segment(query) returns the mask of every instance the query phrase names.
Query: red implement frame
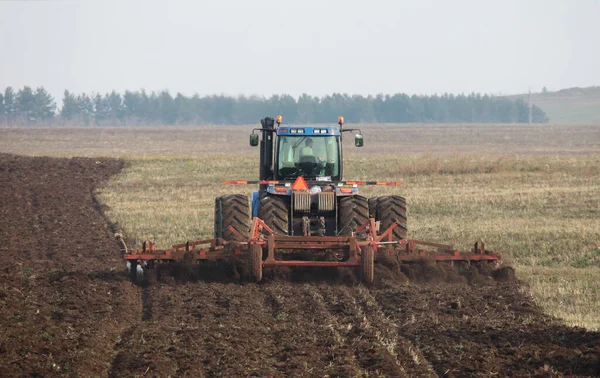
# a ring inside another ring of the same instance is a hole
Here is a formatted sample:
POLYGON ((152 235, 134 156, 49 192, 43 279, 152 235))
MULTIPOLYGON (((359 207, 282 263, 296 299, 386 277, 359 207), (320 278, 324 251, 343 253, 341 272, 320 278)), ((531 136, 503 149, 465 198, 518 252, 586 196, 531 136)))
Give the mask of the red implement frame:
POLYGON ((372 218, 354 231, 351 236, 277 236, 260 218, 253 218, 250 230, 250 238, 246 239, 230 226, 230 229, 237 237, 239 241, 226 241, 222 239, 212 239, 193 241, 175 245, 170 250, 157 250, 154 242, 144 242, 142 248, 125 253, 124 260, 161 263, 175 262, 196 263, 207 260, 216 260, 242 258, 248 251, 250 245, 258 245, 267 250, 267 258, 261 262, 263 267, 291 266, 318 267, 360 267, 363 247, 371 246, 377 256, 383 255, 401 262, 409 262, 425 259, 453 262, 457 261, 472 262, 484 261, 491 262, 500 260, 499 254, 485 250, 483 242, 477 242, 470 252, 460 252, 448 245, 409 239, 392 241, 392 233, 397 224, 395 223, 383 232, 378 234, 380 224, 372 218), (337 251, 346 253, 344 261, 321 261, 276 259, 276 250, 284 251, 337 251))

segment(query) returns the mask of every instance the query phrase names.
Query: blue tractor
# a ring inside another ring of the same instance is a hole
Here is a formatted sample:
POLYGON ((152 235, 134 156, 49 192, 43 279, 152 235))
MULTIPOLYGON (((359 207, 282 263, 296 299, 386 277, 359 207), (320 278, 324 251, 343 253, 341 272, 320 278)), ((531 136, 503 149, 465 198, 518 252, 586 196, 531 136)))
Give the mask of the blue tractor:
MULTIPOLYGON (((339 117, 337 126, 281 126, 281 115, 274 118, 267 117, 261 120, 261 128, 254 129, 250 137, 250 146, 260 146, 260 158, 259 181, 232 182, 232 183, 259 184, 259 190, 253 192, 251 216, 261 218, 277 235, 298 236, 348 236, 372 217, 379 221, 382 231, 397 222, 393 235, 395 240, 407 239, 406 201, 403 197, 395 195, 367 198, 359 194, 358 185, 391 185, 396 183, 380 182, 356 182, 343 180, 342 137, 345 132, 356 132, 354 143, 356 147, 363 147, 363 137, 360 129, 343 129, 343 117, 339 117)), ((239 194, 219 196, 215 202, 215 238, 234 240, 248 236, 250 211, 247 196, 239 194)))

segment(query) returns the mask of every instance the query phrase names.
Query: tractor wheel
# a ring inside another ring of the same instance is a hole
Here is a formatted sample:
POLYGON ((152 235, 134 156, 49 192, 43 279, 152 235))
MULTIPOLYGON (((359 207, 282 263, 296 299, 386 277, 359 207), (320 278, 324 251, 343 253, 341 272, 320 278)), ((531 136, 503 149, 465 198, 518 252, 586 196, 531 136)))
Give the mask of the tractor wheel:
POLYGON ((254 244, 250 246, 248 253, 248 270, 249 280, 252 282, 260 282, 262 279, 262 248, 258 245, 254 244))
POLYGON ((394 229, 392 239, 396 241, 407 238, 407 208, 406 201, 403 197, 395 195, 390 196, 385 196, 379 197, 377 208, 377 215, 376 219, 381 222, 380 231, 383 232, 395 222, 399 225, 394 229))
POLYGON ((289 208, 286 197, 265 194, 259 198, 259 206, 258 217, 266 223, 266 225, 272 229, 276 235, 289 235, 289 208))
POLYGON ((373 197, 368 199, 369 215, 370 218, 375 218, 377 221, 377 206, 379 201, 379 197, 373 197))
POLYGON ((341 235, 351 235, 354 230, 367 222, 369 218, 369 205, 366 197, 359 195, 342 197, 339 202, 338 215, 339 213, 338 234, 341 235))
POLYGON ((372 283, 374 280, 374 260, 375 254, 373 249, 371 246, 367 246, 362 250, 361 263, 361 277, 364 282, 368 283, 372 283))
POLYGON ((245 238, 249 238, 249 206, 247 196, 238 194, 220 196, 216 198, 215 203, 214 232, 214 237, 230 241, 241 241, 237 235, 228 228, 231 226, 240 234, 245 238))

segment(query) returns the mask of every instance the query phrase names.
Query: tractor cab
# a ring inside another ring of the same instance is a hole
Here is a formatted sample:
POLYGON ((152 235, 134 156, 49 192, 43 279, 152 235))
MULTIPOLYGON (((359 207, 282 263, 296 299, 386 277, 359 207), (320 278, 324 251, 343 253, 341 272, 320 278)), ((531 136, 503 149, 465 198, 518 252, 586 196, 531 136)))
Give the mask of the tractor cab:
MULTIPOLYGON (((356 131, 355 142, 356 147, 363 147, 363 136, 359 129, 343 129, 344 118, 340 116, 338 120, 338 126, 281 126, 282 117, 278 115, 275 119, 267 117, 261 120, 262 128, 254 129, 250 137, 250 146, 259 146, 259 136, 255 131, 261 131, 263 137, 260 143, 260 180, 264 182, 273 180, 286 181, 293 181, 300 176, 309 181, 341 181, 343 169, 342 162, 342 132, 356 131)), ((265 184, 261 184, 261 191, 266 189, 265 184)))
POLYGON ((302 126, 278 127, 276 134, 277 138, 275 147, 274 180, 293 180, 300 176, 309 179, 317 179, 325 181, 339 181, 341 177, 341 167, 342 153, 340 139, 340 132, 337 126, 316 127, 302 126))

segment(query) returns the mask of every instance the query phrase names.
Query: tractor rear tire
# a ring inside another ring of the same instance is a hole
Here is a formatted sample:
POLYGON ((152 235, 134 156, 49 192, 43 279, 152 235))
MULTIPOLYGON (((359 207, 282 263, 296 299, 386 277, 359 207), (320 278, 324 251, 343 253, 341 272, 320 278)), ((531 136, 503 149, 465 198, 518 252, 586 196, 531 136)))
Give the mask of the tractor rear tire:
POLYGON ((254 244, 250 246, 248 256, 248 269, 249 281, 259 283, 262 279, 262 272, 263 274, 262 265, 262 253, 263 255, 262 248, 258 245, 254 244))
POLYGON ((249 239, 249 205, 247 196, 240 194, 235 194, 231 195, 226 195, 215 198, 214 238, 221 238, 227 241, 243 241, 233 232, 229 228, 231 225, 244 239, 249 239))
POLYGON ((374 266, 375 252, 371 246, 367 246, 362 250, 361 263, 361 277, 364 282, 369 283, 373 283, 374 279, 374 266))
POLYGON ((267 226, 271 228, 276 235, 289 235, 289 206, 287 202, 287 198, 282 196, 272 195, 265 194, 259 198, 259 207, 258 216, 267 226))
POLYGON ((339 230, 338 235, 351 235, 354 230, 366 223, 369 219, 369 205, 366 197, 359 195, 353 195, 355 196, 342 197, 339 202, 339 206, 338 210, 339 216, 339 230))
POLYGON ((385 196, 379 197, 377 208, 377 213, 376 220, 380 221, 380 232, 384 232, 388 228, 395 222, 399 225, 393 229, 392 240, 397 241, 407 238, 408 231, 407 224, 407 207, 405 198, 395 195, 385 196))

